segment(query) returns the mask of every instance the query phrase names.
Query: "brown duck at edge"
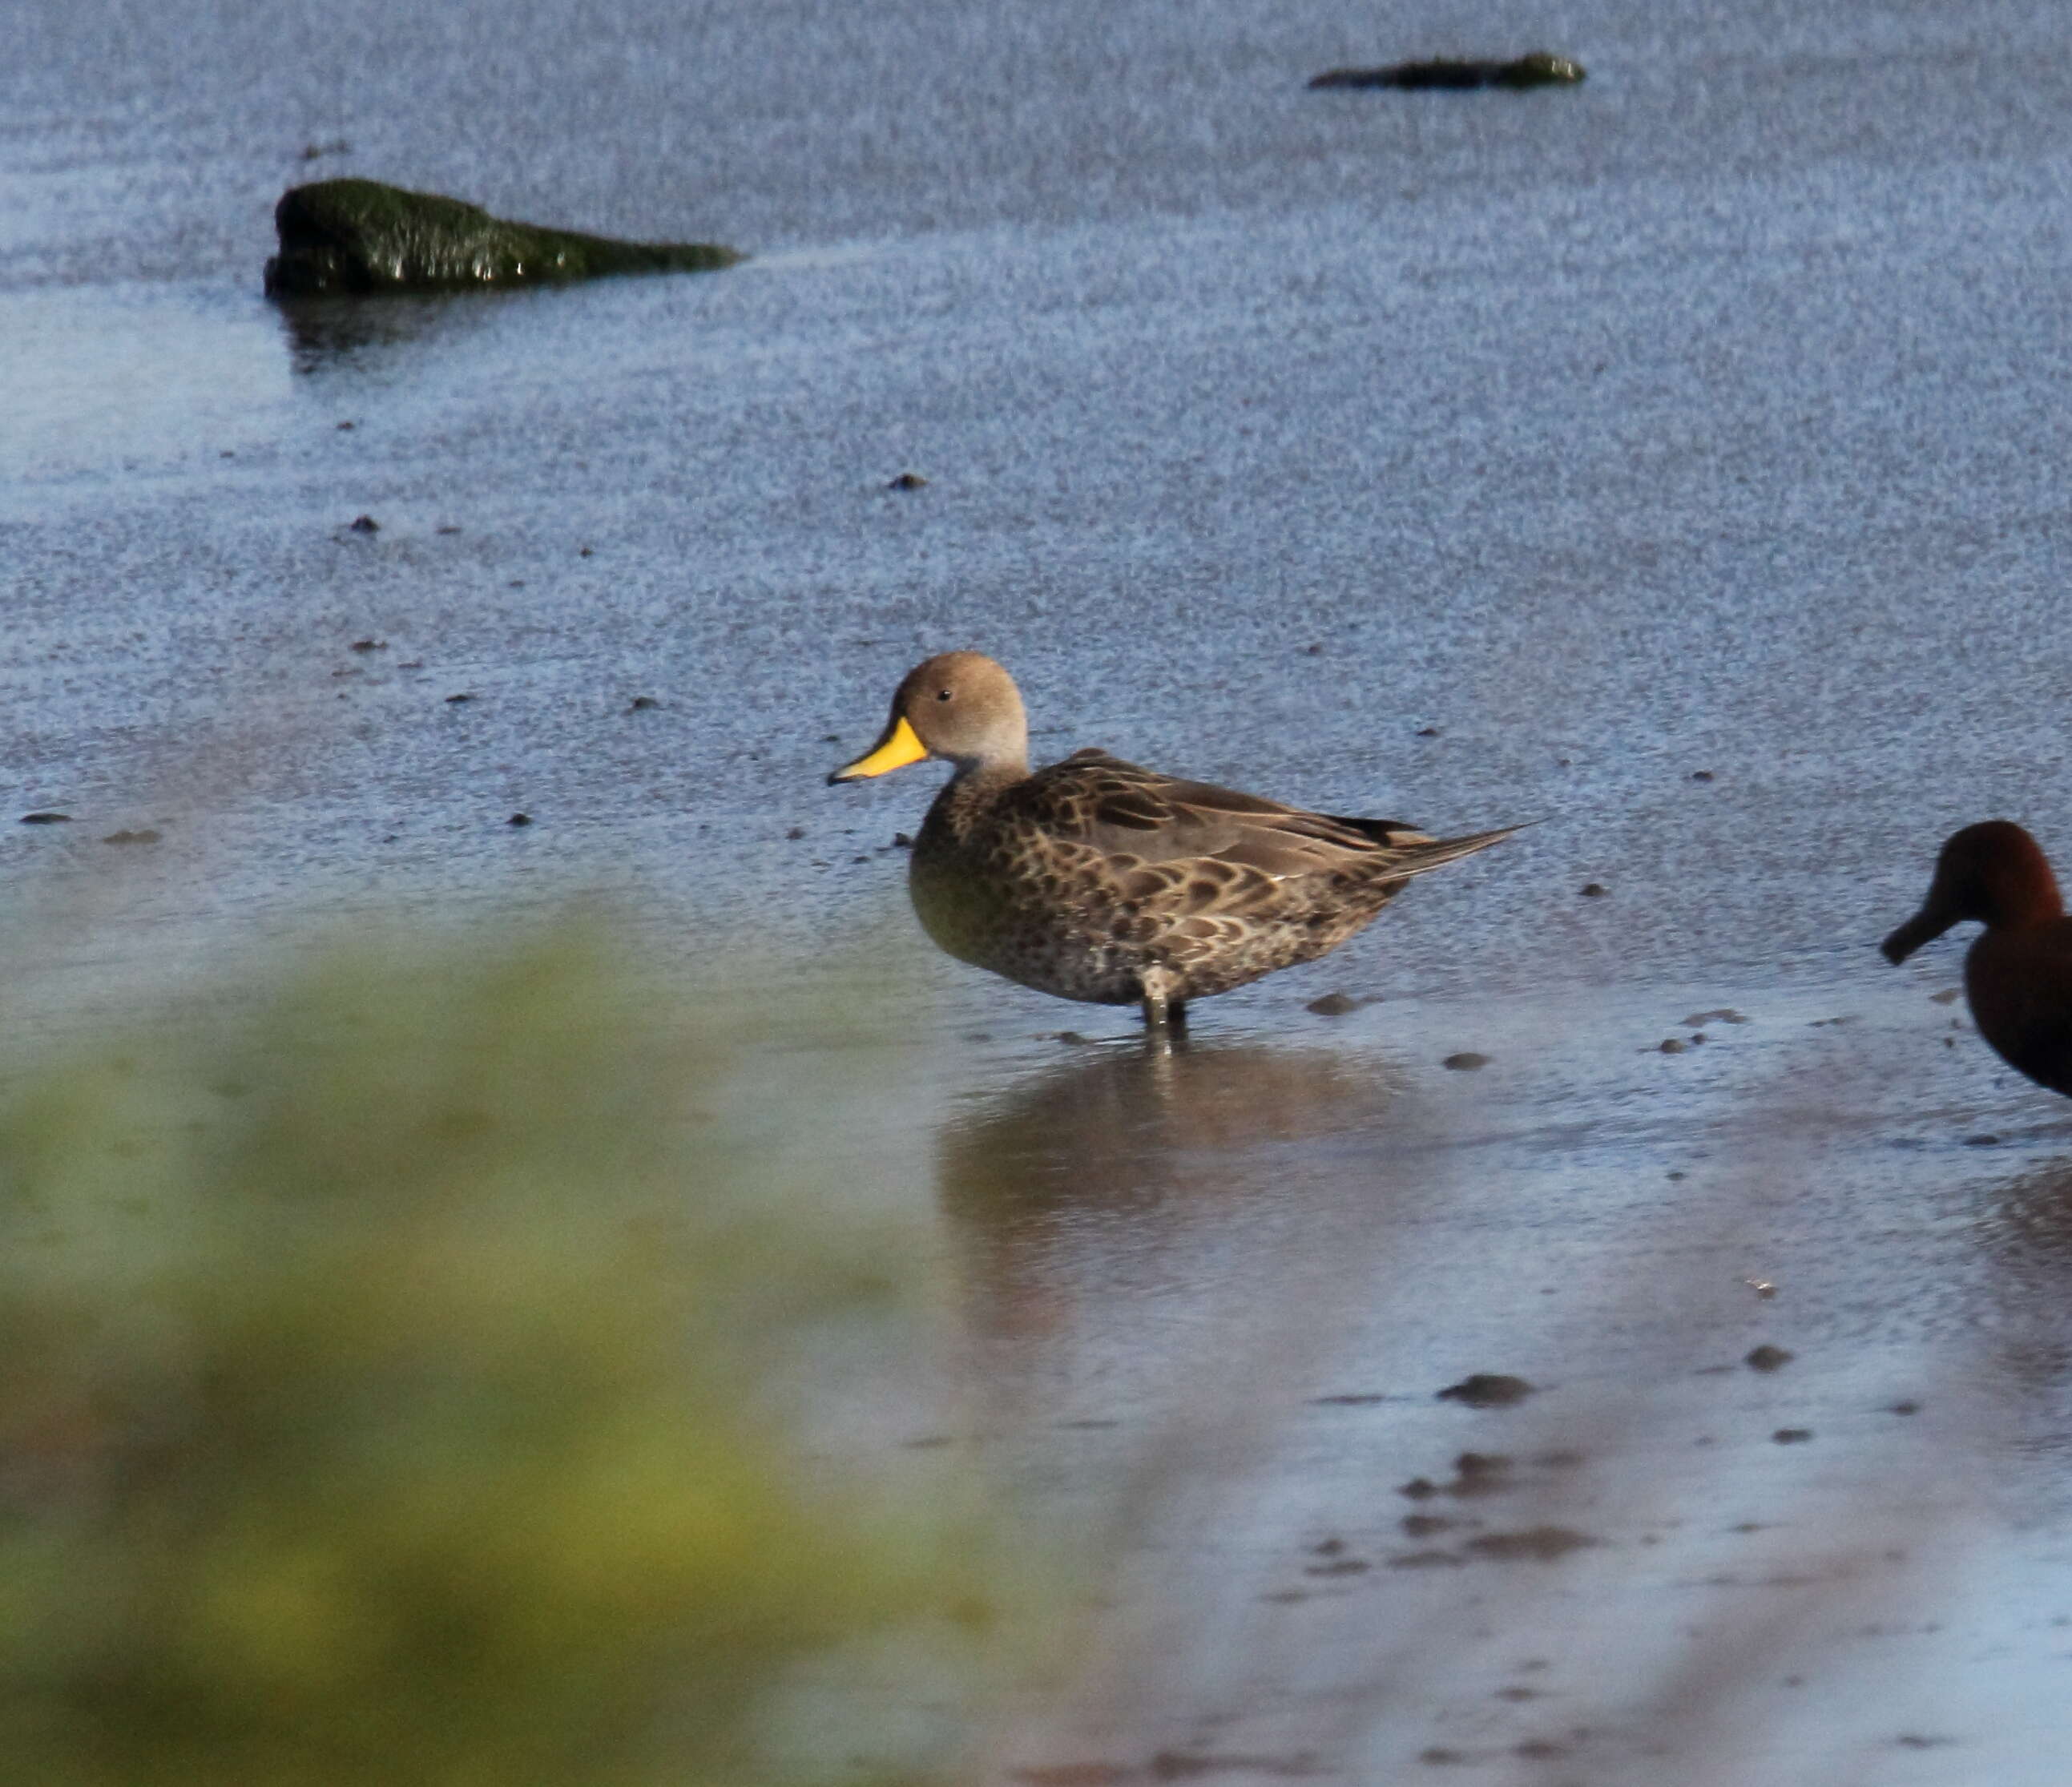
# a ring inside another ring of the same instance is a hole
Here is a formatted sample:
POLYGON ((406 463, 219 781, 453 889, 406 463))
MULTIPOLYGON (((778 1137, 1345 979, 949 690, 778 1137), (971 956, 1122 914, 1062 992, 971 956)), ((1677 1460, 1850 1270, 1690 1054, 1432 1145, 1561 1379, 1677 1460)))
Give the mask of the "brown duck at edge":
POLYGON ((829 776, 831 784, 873 777, 931 756, 951 761, 955 772, 932 803, 911 855, 910 893, 924 930, 952 957, 1067 999, 1141 1006, 1147 1025, 1182 1023, 1186 1001, 1231 990, 1276 970, 1319 957, 1367 925, 1410 879, 1498 842, 1516 827, 1437 840, 1399 821, 1326 816, 1212 785, 1170 777, 1089 748, 1034 772, 1029 767, 1026 710, 1009 673, 983 655, 961 651, 929 658, 901 682, 885 730, 871 751, 829 776))
POLYGON ((2072 919, 2067 918, 2050 864, 2033 838, 2020 825, 1992 819, 1953 833, 1941 850, 1926 899, 1918 914, 1885 938, 1881 952, 1895 965, 1962 920, 1976 920, 1986 927, 1968 950, 1963 970, 1967 1000, 1980 1035, 2008 1064, 2042 1086, 2072 1097, 2072 919))

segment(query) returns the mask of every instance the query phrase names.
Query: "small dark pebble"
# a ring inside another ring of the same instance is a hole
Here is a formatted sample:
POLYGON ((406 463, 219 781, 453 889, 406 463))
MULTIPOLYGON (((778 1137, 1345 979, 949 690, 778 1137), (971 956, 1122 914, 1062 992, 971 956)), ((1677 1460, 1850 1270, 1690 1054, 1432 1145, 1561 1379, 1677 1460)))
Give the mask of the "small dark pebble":
POLYGON ((52 810, 39 810, 22 816, 19 823, 29 825, 42 825, 70 822, 72 816, 65 813, 52 810))
POLYGON ((579 549, 578 556, 587 558, 594 555, 594 549, 588 546, 584 546, 579 549))
POLYGON ((1888 1412, 1898 1416, 1910 1416, 1918 1412, 1921 1405, 1915 1400, 1906 1399, 1890 1405, 1888 1412))
POLYGON ((1795 1355, 1790 1351, 1766 1343, 1755 1347, 1745 1357, 1743 1363, 1750 1369, 1762 1373, 1775 1372, 1792 1361, 1795 1355))
POLYGON ((1345 1393, 1326 1395, 1312 1399, 1314 1406, 1363 1406, 1379 1404, 1386 1400, 1385 1393, 1345 1393))
POLYGON ((1452 1516, 1412 1514, 1403 1517, 1399 1523, 1406 1537, 1414 1539, 1421 1539, 1450 1530, 1459 1523, 1452 1516))
POLYGON ((370 515, 362 513, 348 524, 352 531, 370 534, 379 532, 380 525, 370 515))
POLYGON ((1087 1045, 1091 1040, 1083 1034, 1073 1030, 1066 1030, 1055 1033, 1055 1040, 1068 1045, 1087 1045))
POLYGON ((1313 1554, 1328 1557, 1339 1554, 1346 1550, 1346 1542, 1341 1538, 1332 1536, 1322 1540, 1310 1548, 1313 1554))
POLYGON ((1479 1556, 1502 1560, 1523 1558, 1544 1562, 1554 1561, 1573 1550, 1601 1543, 1592 1537, 1562 1527, 1547 1525, 1515 1532, 1480 1534, 1466 1540, 1464 1549, 1479 1556))
POLYGON ((1357 1558, 1341 1558, 1326 1563, 1305 1567, 1304 1575, 1312 1577, 1327 1577, 1365 1573, 1371 1569, 1371 1564, 1357 1558))
POLYGON ((1691 780, 1695 782, 1705 783, 1712 782, 1716 779, 1714 772, 1708 770, 1700 770, 1692 772, 1691 780))
POLYGON ((805 828, 796 826, 788 829, 785 835, 787 840, 795 841, 804 839, 807 834, 805 828))
POLYGON ((1305 1009, 1315 1015, 1334 1017, 1344 1015, 1357 1009, 1360 1003, 1343 992, 1334 992, 1321 996, 1308 1003, 1305 1009))
POLYGON ((889 489, 901 491, 913 491, 925 488, 929 481, 923 476, 911 471, 902 472, 890 480, 887 486, 889 489))
POLYGON ((368 653, 388 649, 388 641, 369 636, 352 642, 349 649, 355 653, 368 653))
POLYGON ((1452 1054, 1443 1059, 1441 1064, 1445 1068, 1464 1072, 1478 1070, 1489 1064, 1491 1057, 1471 1051, 1464 1051, 1452 1054))
POLYGON ((2001 1138, 1996 1134, 1988 1133, 1970 1135, 1963 1138, 1964 1146, 1973 1147, 1992 1147, 2001 1145, 2001 1138))
POLYGON ((534 822, 528 814, 520 812, 512 814, 506 822, 509 826, 514 827, 528 826, 534 822))
POLYGON ((1609 890, 1604 884, 1596 882, 1592 882, 1584 885, 1580 891, 1581 897, 1598 898, 1608 896, 1609 890))
POLYGON ((1954 986, 1940 990, 1929 996, 1932 1003, 1946 1005, 1953 1003, 1962 996, 1962 988, 1954 986))
POLYGON ((1415 735, 1424 738, 1434 738, 1442 735, 1441 729, 1436 726, 1428 725, 1419 729, 1415 735))
POLYGON ((118 846, 143 845, 158 842, 161 838, 161 833, 154 829, 122 830, 107 835, 101 840, 104 843, 118 846))
POLYGON ((1672 1037, 1663 1040, 1658 1046, 1659 1052, 1666 1054, 1674 1054, 1686 1052, 1688 1044, 1683 1039, 1672 1037))
POLYGON ((1436 1393, 1437 1399, 1457 1401, 1470 1407, 1483 1408, 1514 1406, 1535 1392, 1535 1386, 1519 1377, 1498 1373, 1477 1373, 1436 1393))
POLYGON ((892 842, 892 848, 912 850, 915 841, 911 835, 902 832, 895 833, 892 842))
POLYGON ((446 702, 450 705, 469 702, 475 699, 472 694, 467 693, 458 693, 447 696, 445 699, 446 702))
POLYGON ((1914 1749, 1925 1749, 1952 1744, 1956 1740, 1950 1737, 1909 1733, 1901 1735, 1893 1740, 1897 1746, 1914 1749))
POLYGON ((1779 1444, 1790 1444, 1810 1441, 1813 1436, 1812 1430, 1803 1428, 1780 1428, 1774 1432, 1771 1437, 1774 1442, 1779 1444))
POLYGON ((1688 1015, 1679 1021, 1685 1026, 1693 1027, 1714 1023, 1733 1025, 1745 1024, 1750 1021, 1745 1015, 1732 1008, 1718 1008, 1688 1015))
POLYGON ((629 711, 643 711, 659 708, 660 704, 658 699, 651 696, 642 695, 633 698, 629 705, 629 711))
POLYGON ((442 535, 457 535, 462 531, 458 525, 446 524, 438 525, 434 530, 436 533, 442 535))
POLYGON ((1397 1493, 1416 1501, 1429 1499, 1440 1493, 1438 1487, 1426 1478, 1419 1476, 1398 1487, 1397 1493))

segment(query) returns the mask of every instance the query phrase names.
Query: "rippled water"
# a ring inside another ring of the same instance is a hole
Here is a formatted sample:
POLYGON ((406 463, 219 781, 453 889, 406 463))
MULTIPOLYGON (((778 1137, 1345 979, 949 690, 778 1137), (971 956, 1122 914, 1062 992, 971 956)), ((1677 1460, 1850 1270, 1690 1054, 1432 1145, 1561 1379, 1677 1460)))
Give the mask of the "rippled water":
POLYGON ((602 890, 695 980, 718 926, 755 925, 773 1001, 867 985, 902 1062, 858 1163, 940 1209, 976 1373, 975 1431, 1050 1507, 1138 1509, 1091 1680, 1002 1752, 1030 1768, 1221 1756, 1398 1779, 1426 1751, 1521 1779, 1660 1780, 1669 1744, 1682 1780, 2045 1782, 2066 1636, 2066 1122, 1926 997, 1955 978, 1950 945, 1893 974, 1870 946, 1916 900, 1943 831, 2001 812, 2072 852, 2062 778, 2072 90, 2072 26, 2058 6, 1438 7, 1410 20, 1320 5, 410 8, 369 0, 198 18, 88 2, 27 7, 0 80, 0 529, 10 595, 0 724, 19 810, 67 810, 71 825, 5 828, 17 1024, 101 1011, 253 938, 382 908, 462 916, 602 890), (894 830, 914 829, 931 772, 826 790, 915 657, 969 644, 1011 665, 1050 750, 1085 744, 1310 803, 1458 830, 1537 818, 1517 840, 1420 885, 1341 957, 1202 1007, 1192 1050, 1170 1059, 1048 1040, 1127 1025, 987 982, 931 953, 905 917, 894 830), (726 275, 283 313, 258 295, 279 191, 344 172, 446 191, 543 223, 736 243, 757 258, 726 275), (1588 64, 1581 89, 1524 95, 1306 93, 1326 66, 1544 44, 1588 64), (1520 1484, 1429 1535, 1455 1561, 1396 1569, 1408 1480, 1445 1480, 1462 1449, 1510 1453, 1520 1484), (1602 1542, 1552 1563, 1490 1560, 1466 1539, 1551 1523, 1602 1542), (1432 1393, 1477 1369, 1546 1385, 1518 1410, 1470 1412, 1432 1393), (1330 1021, 1303 1006, 1337 988, 1383 1002, 1330 1021), (1798 1356, 1771 1376, 1735 1364, 1764 1340, 1798 1356))

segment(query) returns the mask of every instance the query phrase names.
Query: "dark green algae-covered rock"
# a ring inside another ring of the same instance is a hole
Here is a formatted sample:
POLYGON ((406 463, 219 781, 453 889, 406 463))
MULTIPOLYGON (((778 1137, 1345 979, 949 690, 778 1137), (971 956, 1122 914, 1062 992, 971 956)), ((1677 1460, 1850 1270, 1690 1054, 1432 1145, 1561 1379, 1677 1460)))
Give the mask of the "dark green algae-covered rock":
POLYGON ((275 208, 280 252, 265 265, 265 290, 278 296, 433 291, 578 280, 621 274, 705 271, 729 266, 743 257, 733 249, 714 244, 633 242, 507 221, 467 202, 360 179, 340 179, 290 188, 275 208))
POLYGON ((1543 51, 1536 51, 1509 60, 1441 60, 1402 63, 1374 68, 1334 69, 1314 76, 1307 84, 1312 89, 1383 87, 1405 89, 1469 89, 1492 87, 1519 90, 1540 86, 1573 84, 1586 79, 1586 71, 1574 60, 1543 51))

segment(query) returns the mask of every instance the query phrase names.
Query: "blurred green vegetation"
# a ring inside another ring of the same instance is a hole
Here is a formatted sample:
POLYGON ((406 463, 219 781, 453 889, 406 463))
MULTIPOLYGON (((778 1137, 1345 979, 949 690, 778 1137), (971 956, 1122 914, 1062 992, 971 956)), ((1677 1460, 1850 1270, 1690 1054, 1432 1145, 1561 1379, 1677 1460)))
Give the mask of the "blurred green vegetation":
POLYGON ((711 1111, 741 1066, 717 1022, 707 1035, 589 937, 561 933, 494 957, 399 942, 331 955, 294 984, 21 1074, 0 1104, 0 1746, 7 1778, 52 1787, 212 1783, 695 1784, 768 1778, 766 1744, 794 1666, 879 1644, 938 1659, 931 1692, 979 1669, 994 1620, 978 1500, 940 1460, 890 1475, 795 1431, 815 1338, 913 1320, 914 1247, 844 1217, 832 1184, 769 1184, 750 1146, 711 1111))

